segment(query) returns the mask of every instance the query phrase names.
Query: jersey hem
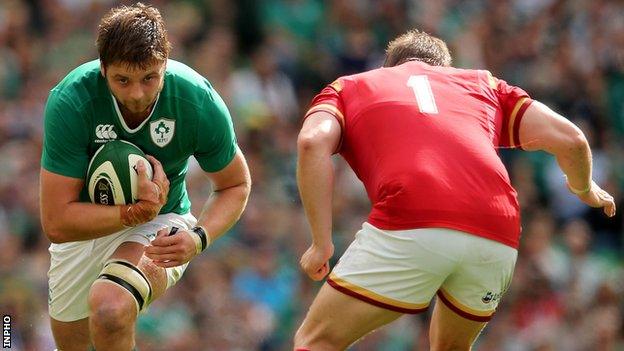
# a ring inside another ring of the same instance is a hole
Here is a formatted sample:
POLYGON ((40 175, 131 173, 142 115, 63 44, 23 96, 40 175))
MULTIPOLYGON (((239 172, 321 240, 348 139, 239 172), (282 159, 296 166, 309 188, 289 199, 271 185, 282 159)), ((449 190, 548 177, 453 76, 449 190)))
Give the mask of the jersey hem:
POLYGON ((495 233, 485 229, 463 224, 441 221, 421 221, 409 222, 409 224, 403 225, 392 225, 386 222, 377 220, 369 217, 367 221, 374 226, 380 229, 387 230, 406 230, 424 228, 443 228, 461 231, 471 235, 477 236, 504 244, 517 250, 519 246, 519 240, 512 240, 501 238, 500 234, 495 233))

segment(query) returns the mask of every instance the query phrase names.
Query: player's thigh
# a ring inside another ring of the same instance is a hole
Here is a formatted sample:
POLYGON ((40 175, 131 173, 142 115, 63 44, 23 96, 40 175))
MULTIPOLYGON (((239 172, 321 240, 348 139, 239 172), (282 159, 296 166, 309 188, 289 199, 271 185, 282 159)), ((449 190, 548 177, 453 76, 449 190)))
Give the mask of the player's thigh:
POLYGON ((165 268, 159 267, 152 262, 152 260, 144 256, 145 245, 137 242, 123 242, 111 256, 111 259, 121 259, 129 262, 138 267, 148 280, 152 289, 152 300, 161 296, 167 288, 167 273, 165 268))
POLYGON ((328 350, 343 350, 363 336, 379 327, 388 323, 400 317, 401 313, 378 307, 337 291, 325 283, 319 291, 295 337, 295 347, 304 347, 315 351, 328 350))
POLYGON ((63 322, 50 318, 51 329, 54 337, 57 349, 63 351, 86 351, 90 345, 89 328, 89 323, 88 318, 70 322, 63 322))
POLYGON ((50 255, 50 268, 48 272, 49 295, 48 300, 50 318, 60 322, 71 322, 84 319, 89 316, 88 297, 91 286, 102 270, 103 264, 112 252, 112 250, 107 251, 97 245, 97 240, 67 243, 61 244, 52 244, 49 249, 50 255))
MULTIPOLYGON (((148 258, 144 256, 144 252, 145 248, 144 244, 136 242, 123 242, 117 248, 110 257, 108 261, 115 260, 120 260, 128 262, 138 268, 143 274, 149 283, 151 293, 148 300, 146 295, 145 307, 154 300, 162 296, 167 288, 167 273, 165 269, 157 266, 148 258)), ((109 280, 97 280, 91 288, 90 295, 90 301, 92 309, 98 307, 95 305, 109 304, 113 303, 125 306, 132 304, 121 304, 126 300, 134 302, 134 297, 123 287, 114 283, 109 280)))
POLYGON ((452 310, 444 303, 438 299, 435 305, 430 325, 430 332, 429 334, 431 351, 459 351, 470 350, 475 341, 482 330, 486 326, 487 322, 479 322, 464 318, 452 310))
POLYGON ((161 229, 166 228, 176 227, 184 229, 190 229, 196 224, 197 220, 191 213, 181 215, 173 213, 159 215, 159 216, 152 221, 137 227, 127 236, 124 239, 124 243, 120 245, 111 257, 128 260, 138 267, 145 275, 152 287, 152 301, 163 295, 164 291, 176 284, 183 274, 189 263, 165 269, 154 264, 152 260, 144 256, 144 249, 155 238, 155 234, 161 229))
POLYGON ((506 291, 511 281, 517 257, 517 250, 497 242, 474 236, 466 236, 466 250, 461 263, 455 271, 447 277, 437 294, 438 299, 434 313, 434 323, 432 323, 430 337, 432 344, 442 344, 451 342, 466 347, 472 344, 480 331, 493 316, 503 295, 506 291))

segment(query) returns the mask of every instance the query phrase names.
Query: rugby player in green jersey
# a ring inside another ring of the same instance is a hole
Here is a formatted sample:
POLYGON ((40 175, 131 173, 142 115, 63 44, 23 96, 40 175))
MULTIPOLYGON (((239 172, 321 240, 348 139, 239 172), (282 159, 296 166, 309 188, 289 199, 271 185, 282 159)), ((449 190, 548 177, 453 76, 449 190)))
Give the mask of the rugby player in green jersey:
POLYGON ((139 312, 177 282, 190 260, 231 227, 243 212, 250 190, 250 177, 246 161, 237 145, 230 115, 223 101, 206 79, 184 64, 168 59, 171 47, 158 9, 140 4, 112 9, 100 22, 97 40, 99 59, 82 65, 68 74, 50 93, 45 112, 40 194, 43 230, 50 240, 51 267, 49 273, 49 311, 52 329, 58 349, 63 351, 84 350, 94 346, 98 351, 134 349, 135 322, 139 312), (132 205, 108 206, 90 203, 85 187, 85 178, 89 160, 100 146, 112 140, 126 140, 138 146, 147 154, 154 171, 153 180, 148 180, 144 163, 139 166, 138 202, 132 205), (190 156, 194 156, 212 184, 213 191, 197 221, 190 213, 190 203, 184 181, 190 156), (173 227, 181 228, 175 235, 168 235, 173 227))

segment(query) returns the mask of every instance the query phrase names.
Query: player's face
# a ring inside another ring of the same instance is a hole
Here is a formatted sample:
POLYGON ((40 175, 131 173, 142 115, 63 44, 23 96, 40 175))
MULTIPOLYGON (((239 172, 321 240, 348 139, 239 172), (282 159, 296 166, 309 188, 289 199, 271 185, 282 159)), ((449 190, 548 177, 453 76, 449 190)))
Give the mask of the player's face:
POLYGON ((165 62, 157 62, 148 66, 144 69, 122 63, 110 64, 103 71, 111 91, 120 104, 133 114, 139 114, 145 112, 154 102, 164 83, 165 62))

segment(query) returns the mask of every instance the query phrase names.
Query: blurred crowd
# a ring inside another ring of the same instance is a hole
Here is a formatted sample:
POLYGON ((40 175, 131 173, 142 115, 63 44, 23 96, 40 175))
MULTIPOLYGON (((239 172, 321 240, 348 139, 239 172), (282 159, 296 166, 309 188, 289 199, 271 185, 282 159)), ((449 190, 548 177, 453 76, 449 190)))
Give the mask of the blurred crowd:
MULTIPOLYGON (((247 210, 235 228, 190 264, 183 279, 139 318, 137 339, 139 350, 290 350, 292 336, 320 284, 309 281, 298 269, 298 260, 310 241, 295 183, 296 139, 300 119, 314 94, 337 77, 381 66, 387 41, 408 29, 419 28, 446 40, 458 67, 489 69, 494 75, 518 86, 581 126, 593 146, 594 180, 616 197, 619 208, 624 209, 624 3, 620 0, 261 0, 153 0, 165 18, 174 47, 171 57, 190 65, 210 80, 230 107, 239 142, 249 162, 254 185, 247 210)), ((522 244, 513 282, 497 313, 478 341, 477 351, 624 350, 624 232, 621 211, 613 220, 583 205, 568 192, 554 159, 542 153, 500 150, 521 202, 523 221, 522 244)), ((0 9, 0 313, 13 316, 13 350, 53 350, 47 312, 48 242, 39 225, 38 179, 42 137, 42 114, 48 91, 75 66, 97 57, 94 42, 97 21, 109 8, 122 2, 110 0, 1 0, 0 9)), ((341 159, 336 158, 335 230, 336 258, 343 252, 370 209, 363 187, 341 159)), ((407 316, 367 337, 352 350, 427 350, 427 314, 407 316)), ((211 190, 199 167, 192 163, 187 180, 196 215, 211 190)))

